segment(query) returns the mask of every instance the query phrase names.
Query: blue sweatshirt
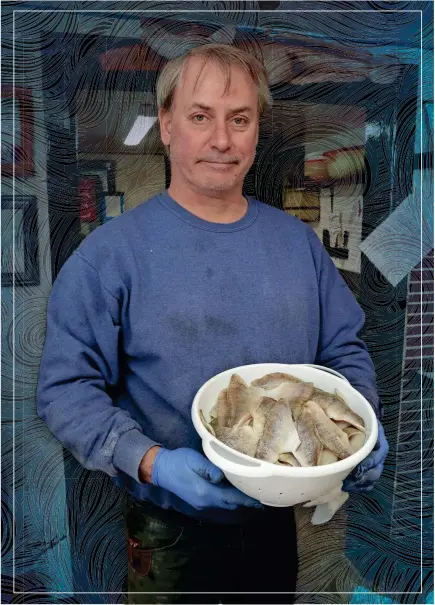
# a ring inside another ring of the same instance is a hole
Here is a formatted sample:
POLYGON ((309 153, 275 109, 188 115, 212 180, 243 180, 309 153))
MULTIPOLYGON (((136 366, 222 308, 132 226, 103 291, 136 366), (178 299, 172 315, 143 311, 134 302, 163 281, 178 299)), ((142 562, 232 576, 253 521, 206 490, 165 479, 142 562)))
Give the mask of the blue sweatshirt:
POLYGON ((290 363, 316 363, 338 370, 369 400, 379 415, 379 406, 373 365, 363 342, 357 337, 365 319, 362 311, 313 230, 298 219, 248 196, 248 212, 237 222, 222 224, 205 221, 184 209, 165 191, 91 233, 63 266, 53 286, 48 305, 46 339, 41 362, 36 409, 51 431, 85 468, 104 471, 136 497, 190 515, 221 522, 234 522, 259 512, 246 508, 235 511, 197 511, 171 493, 138 480, 138 466, 145 452, 156 443, 168 448, 189 447, 202 452, 200 439, 193 426, 190 413, 193 398, 203 383, 216 374, 239 365, 267 362, 290 363))

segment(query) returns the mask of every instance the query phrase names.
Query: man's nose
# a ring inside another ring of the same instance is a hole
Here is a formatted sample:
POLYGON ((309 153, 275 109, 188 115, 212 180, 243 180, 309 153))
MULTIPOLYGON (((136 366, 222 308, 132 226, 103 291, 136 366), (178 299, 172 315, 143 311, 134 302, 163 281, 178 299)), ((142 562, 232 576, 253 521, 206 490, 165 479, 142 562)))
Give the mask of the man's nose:
POLYGON ((216 121, 214 125, 211 142, 212 146, 222 152, 227 150, 231 145, 231 135, 229 126, 227 122, 225 121, 220 122, 216 121))

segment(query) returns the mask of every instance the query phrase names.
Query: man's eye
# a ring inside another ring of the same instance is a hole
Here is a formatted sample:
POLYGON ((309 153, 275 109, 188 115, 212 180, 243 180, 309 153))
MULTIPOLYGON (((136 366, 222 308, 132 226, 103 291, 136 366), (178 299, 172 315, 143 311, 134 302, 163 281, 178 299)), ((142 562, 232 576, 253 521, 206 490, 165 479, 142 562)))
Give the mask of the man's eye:
POLYGON ((241 117, 237 117, 233 119, 236 123, 236 125, 246 125, 247 121, 246 118, 241 117))
POLYGON ((202 114, 198 114, 193 117, 193 120, 201 123, 205 121, 205 116, 202 114))

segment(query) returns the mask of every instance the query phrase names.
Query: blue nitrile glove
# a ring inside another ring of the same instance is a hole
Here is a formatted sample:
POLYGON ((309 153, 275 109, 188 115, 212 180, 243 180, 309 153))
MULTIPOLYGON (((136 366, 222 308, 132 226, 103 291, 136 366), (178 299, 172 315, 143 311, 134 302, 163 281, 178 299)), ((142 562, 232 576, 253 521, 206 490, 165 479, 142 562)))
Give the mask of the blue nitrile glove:
POLYGON ((153 463, 151 480, 154 485, 159 486, 173 493, 196 509, 201 510, 209 508, 220 508, 233 510, 241 506, 264 508, 260 502, 244 494, 230 485, 218 485, 224 478, 223 472, 197 451, 187 448, 182 448, 171 450, 162 448, 158 452, 153 463))
POLYGON ((342 489, 347 492, 361 493, 370 491, 374 488, 374 484, 380 477, 383 470, 383 465, 389 450, 389 446, 382 425, 378 419, 378 438, 374 449, 351 473, 344 481, 342 489))

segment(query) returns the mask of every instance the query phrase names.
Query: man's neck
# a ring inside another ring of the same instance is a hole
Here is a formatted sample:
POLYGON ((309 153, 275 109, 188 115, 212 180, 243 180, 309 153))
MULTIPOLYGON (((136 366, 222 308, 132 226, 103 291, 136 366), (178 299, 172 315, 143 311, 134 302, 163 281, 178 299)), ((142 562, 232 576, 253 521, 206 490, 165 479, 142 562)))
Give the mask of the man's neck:
POLYGON ((202 219, 211 222, 227 224, 238 221, 246 214, 248 205, 246 199, 241 192, 232 193, 222 192, 217 193, 216 196, 211 196, 183 188, 173 186, 171 182, 168 192, 171 197, 181 206, 193 214, 202 219))

